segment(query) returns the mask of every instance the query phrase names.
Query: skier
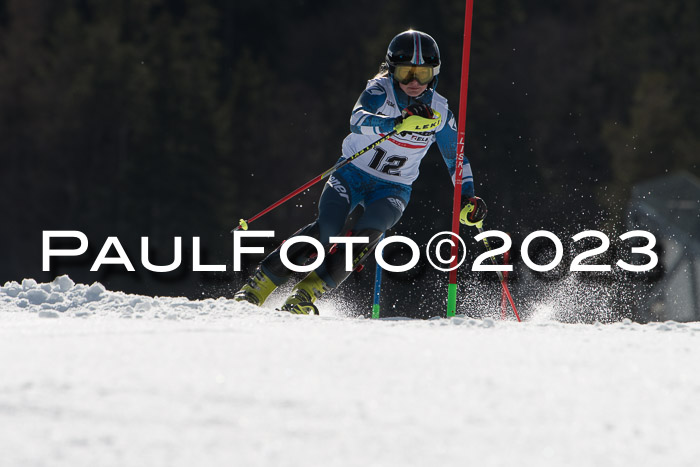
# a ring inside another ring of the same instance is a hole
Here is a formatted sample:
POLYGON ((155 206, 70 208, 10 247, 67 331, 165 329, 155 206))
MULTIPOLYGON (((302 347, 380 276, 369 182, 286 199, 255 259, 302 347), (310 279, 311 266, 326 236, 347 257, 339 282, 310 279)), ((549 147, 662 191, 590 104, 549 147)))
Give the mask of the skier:
MULTIPOLYGON (((369 242, 353 245, 353 268, 357 267, 375 247, 384 232, 397 223, 409 202, 412 184, 419 176, 419 166, 432 143, 436 141, 454 183, 456 164, 457 130, 455 118, 448 108, 446 99, 435 91, 441 64, 438 46, 432 37, 420 31, 408 30, 397 35, 390 43, 379 73, 369 81, 353 109, 350 120, 351 133, 343 140, 341 161, 395 129, 398 133, 332 174, 325 186, 319 202, 317 219, 294 234, 310 236, 320 241, 328 251, 329 237, 341 235, 348 216, 356 206, 361 205, 365 210, 348 234, 354 237, 368 237, 369 242)), ((324 262, 297 284, 281 309, 298 314, 318 313, 314 303, 321 295, 341 284, 353 271, 346 271, 346 245, 326 255, 324 262)), ((261 305, 276 288, 286 282, 293 273, 282 264, 279 247, 261 262, 255 273, 235 295, 235 299, 261 305)), ((463 206, 459 220, 464 224, 475 224, 484 219, 487 211, 485 202, 474 194, 474 185, 470 163, 464 158, 462 185, 463 206)), ((312 245, 300 242, 293 245, 287 250, 287 257, 293 264, 302 265, 317 251, 312 245)))

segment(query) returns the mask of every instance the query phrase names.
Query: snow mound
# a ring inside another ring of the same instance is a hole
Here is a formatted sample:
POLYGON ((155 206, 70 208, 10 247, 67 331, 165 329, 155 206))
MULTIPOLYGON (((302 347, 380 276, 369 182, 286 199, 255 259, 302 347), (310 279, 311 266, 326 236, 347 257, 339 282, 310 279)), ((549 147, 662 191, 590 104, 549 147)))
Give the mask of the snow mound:
POLYGON ((109 291, 99 281, 92 284, 77 284, 66 274, 49 283, 38 283, 33 279, 24 279, 21 283, 10 281, 0 288, 0 311, 37 313, 39 317, 58 317, 62 316, 81 317, 112 315, 124 318, 139 318, 192 319, 197 316, 216 315, 225 315, 234 312, 250 312, 258 309, 249 305, 221 298, 191 301, 185 298, 161 297, 152 297, 109 291))
MULTIPOLYGON (((275 310, 280 303, 280 297, 271 297, 265 309, 224 298, 192 300, 182 297, 151 297, 107 290, 101 283, 77 284, 66 274, 48 283, 40 283, 30 278, 23 279, 20 283, 13 281, 6 282, 0 289, 0 312, 23 312, 34 313, 41 318, 75 317, 84 318, 93 316, 116 317, 127 319, 164 320, 199 320, 228 319, 234 317, 244 318, 252 315, 274 320, 310 319, 275 310)), ((475 318, 459 314, 451 319, 444 319, 442 304, 431 312, 436 316, 427 320, 416 320, 400 317, 382 318, 371 322, 381 322, 391 326, 418 323, 422 326, 459 326, 486 329, 507 326, 533 327, 574 325, 568 321, 562 322, 555 305, 537 304, 524 323, 517 323, 510 317, 505 321, 488 317, 475 318)), ((643 325, 625 319, 620 322, 604 325, 597 321, 592 325, 634 331, 700 331, 700 324, 669 321, 662 323, 650 323, 643 325)), ((323 299, 320 303, 321 315, 318 319, 365 320, 362 316, 356 317, 350 309, 351 305, 331 297, 323 299)))
MULTIPOLYGON (((209 298, 201 300, 193 300, 183 297, 154 297, 107 290, 104 285, 98 282, 91 284, 76 284, 68 275, 63 275, 48 283, 39 283, 34 279, 24 279, 19 283, 15 281, 6 282, 0 289, 0 312, 21 312, 36 313, 38 317, 78 317, 105 316, 130 319, 205 320, 228 318, 235 316, 248 316, 252 314, 273 319, 298 319, 298 316, 277 311, 273 308, 280 306, 285 295, 283 290, 271 298, 264 308, 224 298, 209 298)), ((323 318, 348 318, 354 315, 348 304, 331 297, 321 301, 321 305, 323 318)))

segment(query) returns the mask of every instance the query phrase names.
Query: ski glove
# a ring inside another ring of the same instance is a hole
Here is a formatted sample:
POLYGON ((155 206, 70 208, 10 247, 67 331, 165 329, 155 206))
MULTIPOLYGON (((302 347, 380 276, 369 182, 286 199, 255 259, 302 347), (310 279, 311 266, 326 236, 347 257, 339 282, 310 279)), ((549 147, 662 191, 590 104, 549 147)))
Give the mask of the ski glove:
POLYGON ((409 115, 405 117, 401 116, 395 119, 395 123, 394 130, 402 135, 409 133, 421 133, 433 131, 437 129, 441 122, 441 115, 437 112, 430 109, 432 117, 427 118, 419 115, 409 115))
POLYGON ((395 119, 395 128, 404 136, 411 132, 405 131, 399 131, 398 128, 407 118, 412 116, 416 116, 428 119, 432 119, 434 117, 434 113, 430 106, 426 104, 422 103, 415 103, 410 105, 403 109, 400 116, 395 119))
POLYGON ((460 212, 460 222, 466 225, 475 226, 483 221, 487 213, 487 206, 483 199, 475 196, 466 199, 460 212))
POLYGON ((434 113, 432 109, 429 105, 422 103, 415 103, 403 109, 401 114, 402 118, 406 118, 410 116, 416 115, 425 118, 433 119, 434 113))

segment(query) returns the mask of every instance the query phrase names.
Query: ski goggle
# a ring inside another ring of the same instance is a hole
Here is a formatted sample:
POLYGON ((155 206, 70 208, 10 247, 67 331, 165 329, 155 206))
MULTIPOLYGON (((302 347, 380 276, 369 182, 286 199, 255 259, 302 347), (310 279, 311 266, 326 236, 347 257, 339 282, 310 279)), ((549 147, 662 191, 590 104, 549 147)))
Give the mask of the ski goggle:
POLYGON ((400 83, 407 84, 415 79, 422 85, 430 83, 434 76, 434 67, 430 66, 402 65, 396 65, 393 73, 395 78, 400 83))

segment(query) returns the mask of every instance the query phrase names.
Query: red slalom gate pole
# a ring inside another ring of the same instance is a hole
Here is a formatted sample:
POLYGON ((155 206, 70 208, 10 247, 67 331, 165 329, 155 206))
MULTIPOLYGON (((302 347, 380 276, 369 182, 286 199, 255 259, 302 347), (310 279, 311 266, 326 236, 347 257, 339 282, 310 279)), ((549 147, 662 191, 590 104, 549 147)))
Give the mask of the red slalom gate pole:
MULTIPOLYGON (((503 271, 503 282, 506 286, 502 291, 501 304, 501 319, 504 320, 506 319, 507 300, 506 291, 507 286, 507 281, 509 273, 508 271, 503 271)), ((504 265, 507 265, 509 260, 510 252, 506 251, 503 257, 503 261, 504 265)))
POLYGON ((518 322, 522 322, 521 321, 517 308, 516 308, 509 290, 505 281, 501 281, 502 286, 505 293, 510 303, 513 310, 513 312, 518 322))
MULTIPOLYGON (((458 137, 456 154, 455 183, 453 202, 452 233, 458 237, 460 228, 459 217, 460 211, 465 137, 469 66, 473 10, 473 0, 466 0, 461 76, 460 99, 458 117, 458 137)), ((458 247, 458 242, 454 242, 451 251, 452 258, 451 269, 449 276, 447 318, 455 316, 456 308, 457 284, 457 268, 459 252, 458 247)))
MULTIPOLYGON (((495 270, 498 276, 503 289, 503 291, 506 295, 513 310, 513 312, 518 322, 522 321, 516 308, 509 290, 503 272, 499 270, 495 270)), ((487 251, 492 251, 486 236, 482 240, 487 251)), ((484 233, 483 226, 483 221, 480 221, 476 226, 480 234, 484 233)), ((495 266, 497 265, 496 260, 493 256, 489 256, 491 263, 495 266)))

